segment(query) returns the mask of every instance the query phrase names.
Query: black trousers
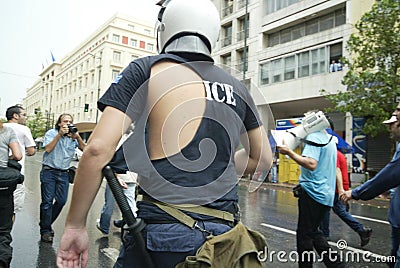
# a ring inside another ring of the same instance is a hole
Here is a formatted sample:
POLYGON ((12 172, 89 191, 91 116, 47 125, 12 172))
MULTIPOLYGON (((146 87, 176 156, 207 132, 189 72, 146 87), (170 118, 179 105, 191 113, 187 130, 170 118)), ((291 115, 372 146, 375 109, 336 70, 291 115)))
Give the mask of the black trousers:
POLYGON ((13 193, 16 187, 11 187, 5 190, 0 190, 0 263, 4 265, 5 267, 9 267, 11 262, 12 256, 12 249, 11 245, 12 239, 11 235, 12 223, 12 219, 14 211, 14 204, 13 193))
POLYGON ((304 268, 308 268, 313 266, 313 253, 315 249, 319 256, 321 256, 323 263, 328 267, 345 267, 345 264, 340 261, 339 256, 329 245, 319 228, 319 226, 325 214, 329 211, 330 207, 321 204, 317 202, 308 195, 305 190, 301 190, 298 202, 299 216, 298 214, 297 239, 297 250, 299 257, 299 267, 304 268))

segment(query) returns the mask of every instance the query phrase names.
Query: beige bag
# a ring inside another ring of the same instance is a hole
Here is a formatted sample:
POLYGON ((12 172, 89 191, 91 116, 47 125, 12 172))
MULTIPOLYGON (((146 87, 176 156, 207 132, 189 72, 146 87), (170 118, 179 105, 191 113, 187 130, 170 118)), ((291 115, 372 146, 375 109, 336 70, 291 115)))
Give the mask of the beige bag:
POLYGON ((232 229, 224 234, 216 236, 209 236, 206 241, 198 250, 196 256, 188 256, 184 262, 177 265, 176 268, 247 268, 253 268, 264 267, 264 263, 258 257, 266 252, 267 246, 264 236, 260 233, 249 229, 240 222, 232 229))

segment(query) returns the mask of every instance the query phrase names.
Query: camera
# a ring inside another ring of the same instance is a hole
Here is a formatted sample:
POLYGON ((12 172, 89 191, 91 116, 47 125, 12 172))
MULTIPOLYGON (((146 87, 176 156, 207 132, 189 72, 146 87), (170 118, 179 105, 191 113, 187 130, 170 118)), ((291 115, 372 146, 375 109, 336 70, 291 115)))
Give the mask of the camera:
POLYGON ((77 127, 72 124, 68 125, 68 132, 67 134, 71 133, 74 134, 78 132, 78 131, 77 127))
POLYGON ((301 195, 303 191, 303 189, 300 184, 298 184, 292 189, 293 191, 294 197, 299 198, 301 195))

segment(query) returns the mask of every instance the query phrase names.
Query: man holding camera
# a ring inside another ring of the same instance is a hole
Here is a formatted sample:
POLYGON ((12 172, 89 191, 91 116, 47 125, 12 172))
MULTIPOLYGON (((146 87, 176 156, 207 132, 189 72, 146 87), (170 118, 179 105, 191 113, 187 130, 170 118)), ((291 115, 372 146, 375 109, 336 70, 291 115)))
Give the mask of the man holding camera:
POLYGON ((53 242, 54 233, 51 226, 60 213, 67 200, 69 187, 68 172, 76 147, 79 147, 82 151, 86 145, 80 136, 77 129, 73 124, 73 117, 69 114, 61 114, 58 119, 55 128, 51 129, 46 132, 43 144, 45 151, 43 156, 42 169, 40 173, 41 189, 41 195, 42 199, 40 207, 40 224, 41 241, 51 243, 53 242))

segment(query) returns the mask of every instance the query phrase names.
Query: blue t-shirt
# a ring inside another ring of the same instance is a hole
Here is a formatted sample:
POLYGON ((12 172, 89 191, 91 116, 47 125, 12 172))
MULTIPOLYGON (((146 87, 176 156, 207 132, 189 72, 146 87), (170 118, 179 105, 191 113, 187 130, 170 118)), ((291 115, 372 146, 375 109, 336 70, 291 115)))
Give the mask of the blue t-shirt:
POLYGON ((324 205, 332 207, 333 206, 336 182, 336 164, 337 156, 335 143, 332 141, 329 142, 330 136, 323 132, 316 132, 309 134, 305 139, 320 144, 324 144, 329 143, 325 146, 321 147, 305 144, 302 154, 302 156, 313 158, 318 162, 316 169, 314 171, 301 167, 301 173, 299 181, 301 185, 309 195, 312 198, 317 202, 324 205))
MULTIPOLYGON (((67 170, 70 166, 75 150, 78 146, 78 142, 75 140, 67 136, 64 136, 60 138, 55 147, 50 153, 45 152, 43 155, 43 165, 46 165, 56 169, 67 170)), ((59 131, 56 129, 51 129, 46 132, 44 139, 43 146, 45 146, 48 144, 58 135, 59 131)))

